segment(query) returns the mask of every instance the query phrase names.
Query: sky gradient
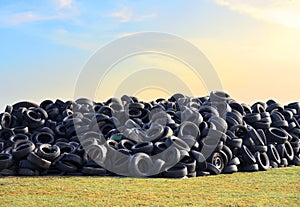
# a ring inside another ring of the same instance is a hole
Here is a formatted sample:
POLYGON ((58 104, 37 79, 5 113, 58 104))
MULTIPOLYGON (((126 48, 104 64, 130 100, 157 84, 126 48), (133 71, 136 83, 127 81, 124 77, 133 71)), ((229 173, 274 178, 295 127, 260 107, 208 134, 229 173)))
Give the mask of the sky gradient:
MULTIPOLYGON (((284 104, 293 101, 300 101, 300 96, 298 92, 300 80, 300 0, 195 0, 185 1, 181 0, 151 1, 104 1, 54 0, 45 1, 29 0, 17 1, 1 0, 0 5, 0 72, 1 76, 0 89, 0 107, 22 100, 30 100, 38 102, 48 98, 53 99, 59 98, 64 100, 73 99, 76 82, 81 70, 92 55, 101 47, 121 37, 139 32, 150 31, 162 32, 176 35, 190 42, 200 49, 211 62, 219 75, 223 85, 223 89, 235 99, 242 102, 251 103, 258 101, 265 101, 272 98, 284 104)), ((120 79, 107 79, 108 84, 116 85, 120 80, 125 79, 133 67, 156 68, 166 68, 177 72, 179 77, 190 86, 196 96, 208 95, 204 86, 193 80, 193 75, 185 72, 185 66, 169 58, 155 55, 141 55, 123 61, 114 67, 115 74, 120 79)), ((140 89, 139 95, 142 99, 146 97, 151 98, 169 95, 167 91, 158 90, 154 93, 140 89)), ((96 99, 113 96, 109 90, 103 90, 94 95, 96 99)))

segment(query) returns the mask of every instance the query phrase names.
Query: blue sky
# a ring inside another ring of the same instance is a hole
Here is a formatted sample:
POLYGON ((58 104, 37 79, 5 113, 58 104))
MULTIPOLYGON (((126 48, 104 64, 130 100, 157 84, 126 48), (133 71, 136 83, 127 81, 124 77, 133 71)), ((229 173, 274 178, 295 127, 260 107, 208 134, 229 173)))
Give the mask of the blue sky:
MULTIPOLYGON (((43 1, 31 0, 15 1, 1 0, 0 5, 0 71, 2 79, 0 86, 0 107, 22 100, 32 100, 38 102, 47 98, 72 99, 77 78, 82 68, 92 54, 100 47, 116 39, 133 33, 147 31, 156 31, 169 33, 177 35, 193 43, 203 51, 213 63, 223 82, 224 88, 235 97, 240 100, 249 102, 266 97, 268 94, 282 101, 288 101, 293 99, 292 95, 288 96, 285 92, 290 87, 299 87, 295 84, 298 80, 294 74, 299 69, 300 19, 300 5, 298 1, 281 1, 277 0, 255 1, 212 0, 190 1, 177 0, 171 1, 103 1, 55 0, 43 1), (269 75, 272 70, 274 75, 269 77, 273 82, 282 76, 282 72, 273 72, 283 70, 287 77, 283 82, 283 89, 277 86, 273 89, 268 88, 271 82, 264 83, 264 78, 257 74, 269 75), (244 80, 244 74, 248 74, 250 78, 256 78, 265 89, 257 93, 259 84, 252 85, 244 80), (252 98, 244 96, 242 91, 248 91, 252 98)), ((296 95, 294 99, 300 98, 296 95)))

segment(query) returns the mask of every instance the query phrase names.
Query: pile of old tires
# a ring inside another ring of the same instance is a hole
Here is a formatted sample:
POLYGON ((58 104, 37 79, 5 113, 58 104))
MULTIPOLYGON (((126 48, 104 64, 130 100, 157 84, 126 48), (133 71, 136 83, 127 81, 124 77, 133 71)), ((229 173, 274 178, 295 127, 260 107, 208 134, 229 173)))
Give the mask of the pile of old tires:
POLYGON ((264 171, 274 168, 300 165, 300 103, 296 102, 284 106, 272 100, 254 103, 253 105, 241 104, 237 102, 224 92, 216 91, 207 96, 198 98, 188 97, 182 94, 175 94, 168 99, 159 99, 149 102, 140 101, 135 97, 123 95, 120 99, 112 98, 104 102, 96 102, 83 98, 74 101, 46 100, 39 104, 26 101, 17 103, 6 107, 4 112, 0 114, 0 175, 5 176, 21 175, 25 176, 52 175, 98 175, 105 176, 120 175, 124 176, 177 178, 213 175, 224 173, 264 171))

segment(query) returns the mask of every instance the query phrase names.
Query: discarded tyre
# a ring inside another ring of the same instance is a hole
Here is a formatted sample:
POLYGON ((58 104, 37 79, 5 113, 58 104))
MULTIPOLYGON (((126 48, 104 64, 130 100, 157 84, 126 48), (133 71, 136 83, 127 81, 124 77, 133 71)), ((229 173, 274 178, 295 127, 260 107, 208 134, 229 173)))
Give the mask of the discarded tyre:
POLYGON ((216 175, 222 173, 265 171, 273 168, 300 165, 300 103, 296 102, 283 106, 273 100, 265 102, 257 102, 252 105, 242 104, 235 101, 226 93, 218 91, 212 91, 209 96, 196 98, 188 97, 182 94, 175 94, 168 99, 161 98, 150 102, 140 101, 135 97, 125 96, 119 98, 112 98, 104 102, 96 102, 83 98, 74 101, 46 100, 39 104, 23 101, 6 107, 4 112, 0 114, 0 175, 7 176, 18 175, 22 176, 65 175, 85 175, 100 176, 119 175, 124 176, 177 178, 216 175))

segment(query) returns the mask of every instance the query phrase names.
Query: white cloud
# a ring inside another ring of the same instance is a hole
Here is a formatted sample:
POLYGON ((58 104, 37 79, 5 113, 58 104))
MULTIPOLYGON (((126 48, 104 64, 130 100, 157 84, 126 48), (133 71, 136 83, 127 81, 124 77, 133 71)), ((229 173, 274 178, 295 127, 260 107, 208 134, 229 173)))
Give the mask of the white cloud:
POLYGON ((271 22, 283 25, 290 28, 300 28, 300 1, 296 0, 211 0, 219 5, 227 7, 232 10, 237 11, 244 14, 247 14, 257 19, 271 22))
POLYGON ((92 52, 96 50, 98 47, 99 43, 95 41, 95 42, 91 39, 95 39, 89 34, 79 33, 72 33, 65 29, 59 29, 47 37, 56 43, 63 45, 69 46, 70 47, 77 48, 88 51, 92 52))
POLYGON ((57 2, 60 10, 61 9, 72 9, 73 5, 73 1, 71 0, 59 0, 57 2))
POLYGON ((138 22, 155 17, 156 15, 155 13, 151 13, 143 15, 141 15, 135 14, 131 8, 127 6, 123 5, 118 9, 118 11, 113 12, 107 16, 110 17, 114 18, 118 21, 123 23, 128 22, 138 22))
POLYGON ((36 8, 32 8, 26 11, 18 12, 20 11, 4 11, 0 17, 0 22, 2 25, 9 26, 13 26, 28 22, 43 21, 49 20, 70 19, 75 16, 79 14, 79 10, 74 6, 74 2, 71 0, 54 0, 55 5, 47 5, 40 7, 36 8))
POLYGON ((115 18, 120 22, 128 22, 132 19, 133 13, 132 15, 132 10, 128 8, 130 7, 125 6, 122 6, 119 10, 110 14, 109 16, 115 18))

